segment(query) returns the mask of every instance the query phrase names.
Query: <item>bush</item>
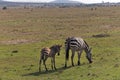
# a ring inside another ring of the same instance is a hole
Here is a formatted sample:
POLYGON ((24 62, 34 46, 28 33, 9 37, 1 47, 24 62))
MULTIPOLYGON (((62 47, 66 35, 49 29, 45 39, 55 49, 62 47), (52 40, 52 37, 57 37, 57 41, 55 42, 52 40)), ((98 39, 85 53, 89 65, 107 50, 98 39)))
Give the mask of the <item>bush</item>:
POLYGON ((6 10, 8 8, 5 6, 1 9, 6 10))

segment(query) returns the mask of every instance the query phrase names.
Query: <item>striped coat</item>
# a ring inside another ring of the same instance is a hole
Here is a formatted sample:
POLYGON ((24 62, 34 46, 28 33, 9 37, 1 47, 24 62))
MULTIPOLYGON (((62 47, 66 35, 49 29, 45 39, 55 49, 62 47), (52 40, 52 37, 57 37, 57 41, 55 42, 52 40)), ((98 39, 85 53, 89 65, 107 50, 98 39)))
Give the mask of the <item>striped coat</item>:
POLYGON ((65 47, 66 57, 65 66, 67 66, 67 61, 69 57, 69 51, 71 48, 72 54, 71 59, 73 67, 74 65, 73 60, 75 52, 79 53, 78 54, 78 65, 80 65, 80 60, 81 54, 83 50, 86 52, 86 56, 90 64, 91 63, 92 63, 91 53, 91 49, 87 43, 86 41, 81 38, 75 37, 68 37, 65 42, 65 47))

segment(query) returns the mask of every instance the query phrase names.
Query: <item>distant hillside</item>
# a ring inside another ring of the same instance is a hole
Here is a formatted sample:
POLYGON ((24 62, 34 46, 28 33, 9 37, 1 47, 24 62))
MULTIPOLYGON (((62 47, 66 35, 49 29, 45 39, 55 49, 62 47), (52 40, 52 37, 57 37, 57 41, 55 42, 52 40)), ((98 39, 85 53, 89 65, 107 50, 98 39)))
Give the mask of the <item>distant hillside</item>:
POLYGON ((85 4, 80 2, 67 0, 56 0, 49 3, 35 3, 25 2, 27 3, 23 2, 9 2, 1 0, 0 1, 0 7, 6 6, 9 7, 17 7, 15 6, 19 7, 17 6, 24 7, 26 6, 27 7, 33 6, 31 7, 43 7, 41 8, 46 7, 77 7, 90 6, 117 6, 115 5, 120 6, 120 3, 103 3, 89 4, 85 4))
MULTIPOLYGON (((65 0, 55 0, 50 2, 51 3, 81 3, 79 1, 75 1, 65 0)), ((9 1, 6 1, 0 0, 0 3, 7 2, 9 1)), ((20 3, 22 3, 21 1, 20 3)), ((29 2, 28 1, 28 3, 29 3, 29 2)))
POLYGON ((77 1, 64 0, 56 0, 51 2, 52 3, 81 3, 77 1))
POLYGON ((23 2, 11 2, 0 0, 0 6, 6 6, 10 7, 23 6, 33 6, 46 7, 60 7, 65 6, 63 7, 68 7, 72 6, 72 7, 76 6, 80 6, 84 4, 81 3, 76 1, 62 0, 56 0, 49 3, 37 3, 23 2), (63 3, 64 3, 64 4, 63 5, 63 3))

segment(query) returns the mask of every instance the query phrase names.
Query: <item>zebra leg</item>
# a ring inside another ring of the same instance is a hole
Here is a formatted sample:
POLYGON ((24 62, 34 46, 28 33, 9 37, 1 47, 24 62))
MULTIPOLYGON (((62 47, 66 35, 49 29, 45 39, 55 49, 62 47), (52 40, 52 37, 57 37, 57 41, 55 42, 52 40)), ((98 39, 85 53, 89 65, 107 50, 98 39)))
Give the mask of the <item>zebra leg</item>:
POLYGON ((65 56, 65 68, 67 68, 67 62, 68 60, 65 56))
MULTIPOLYGON (((67 68, 67 62, 68 60, 65 56, 65 68, 67 68)), ((69 54, 69 53, 68 52, 68 54, 69 54)))
POLYGON ((46 58, 44 59, 43 63, 45 67, 46 71, 48 71, 48 70, 46 66, 46 61, 48 57, 44 57, 46 58))
POLYGON ((73 67, 74 65, 74 61, 73 60, 75 53, 75 51, 72 51, 71 62, 73 67))
POLYGON ((82 51, 78 52, 78 65, 80 65, 80 59, 82 51))
POLYGON ((67 66, 67 60, 65 58, 65 69, 67 66))
POLYGON ((55 57, 53 57, 54 69, 57 70, 55 63, 55 57))
POLYGON ((51 58, 51 67, 53 71, 53 58, 51 58))
POLYGON ((42 59, 40 59, 39 64, 39 72, 41 72, 41 65, 42 59))

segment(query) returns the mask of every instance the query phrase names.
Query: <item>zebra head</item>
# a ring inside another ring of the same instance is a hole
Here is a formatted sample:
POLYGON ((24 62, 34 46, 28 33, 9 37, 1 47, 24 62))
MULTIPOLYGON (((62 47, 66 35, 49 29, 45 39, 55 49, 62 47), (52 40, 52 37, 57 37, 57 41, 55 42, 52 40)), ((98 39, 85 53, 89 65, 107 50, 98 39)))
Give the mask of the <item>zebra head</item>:
POLYGON ((60 52, 62 45, 56 45, 56 50, 58 54, 59 56, 60 54, 60 52))
POLYGON ((87 55, 86 56, 90 64, 91 63, 93 62, 92 59, 92 53, 91 52, 92 48, 89 48, 87 52, 87 55))

